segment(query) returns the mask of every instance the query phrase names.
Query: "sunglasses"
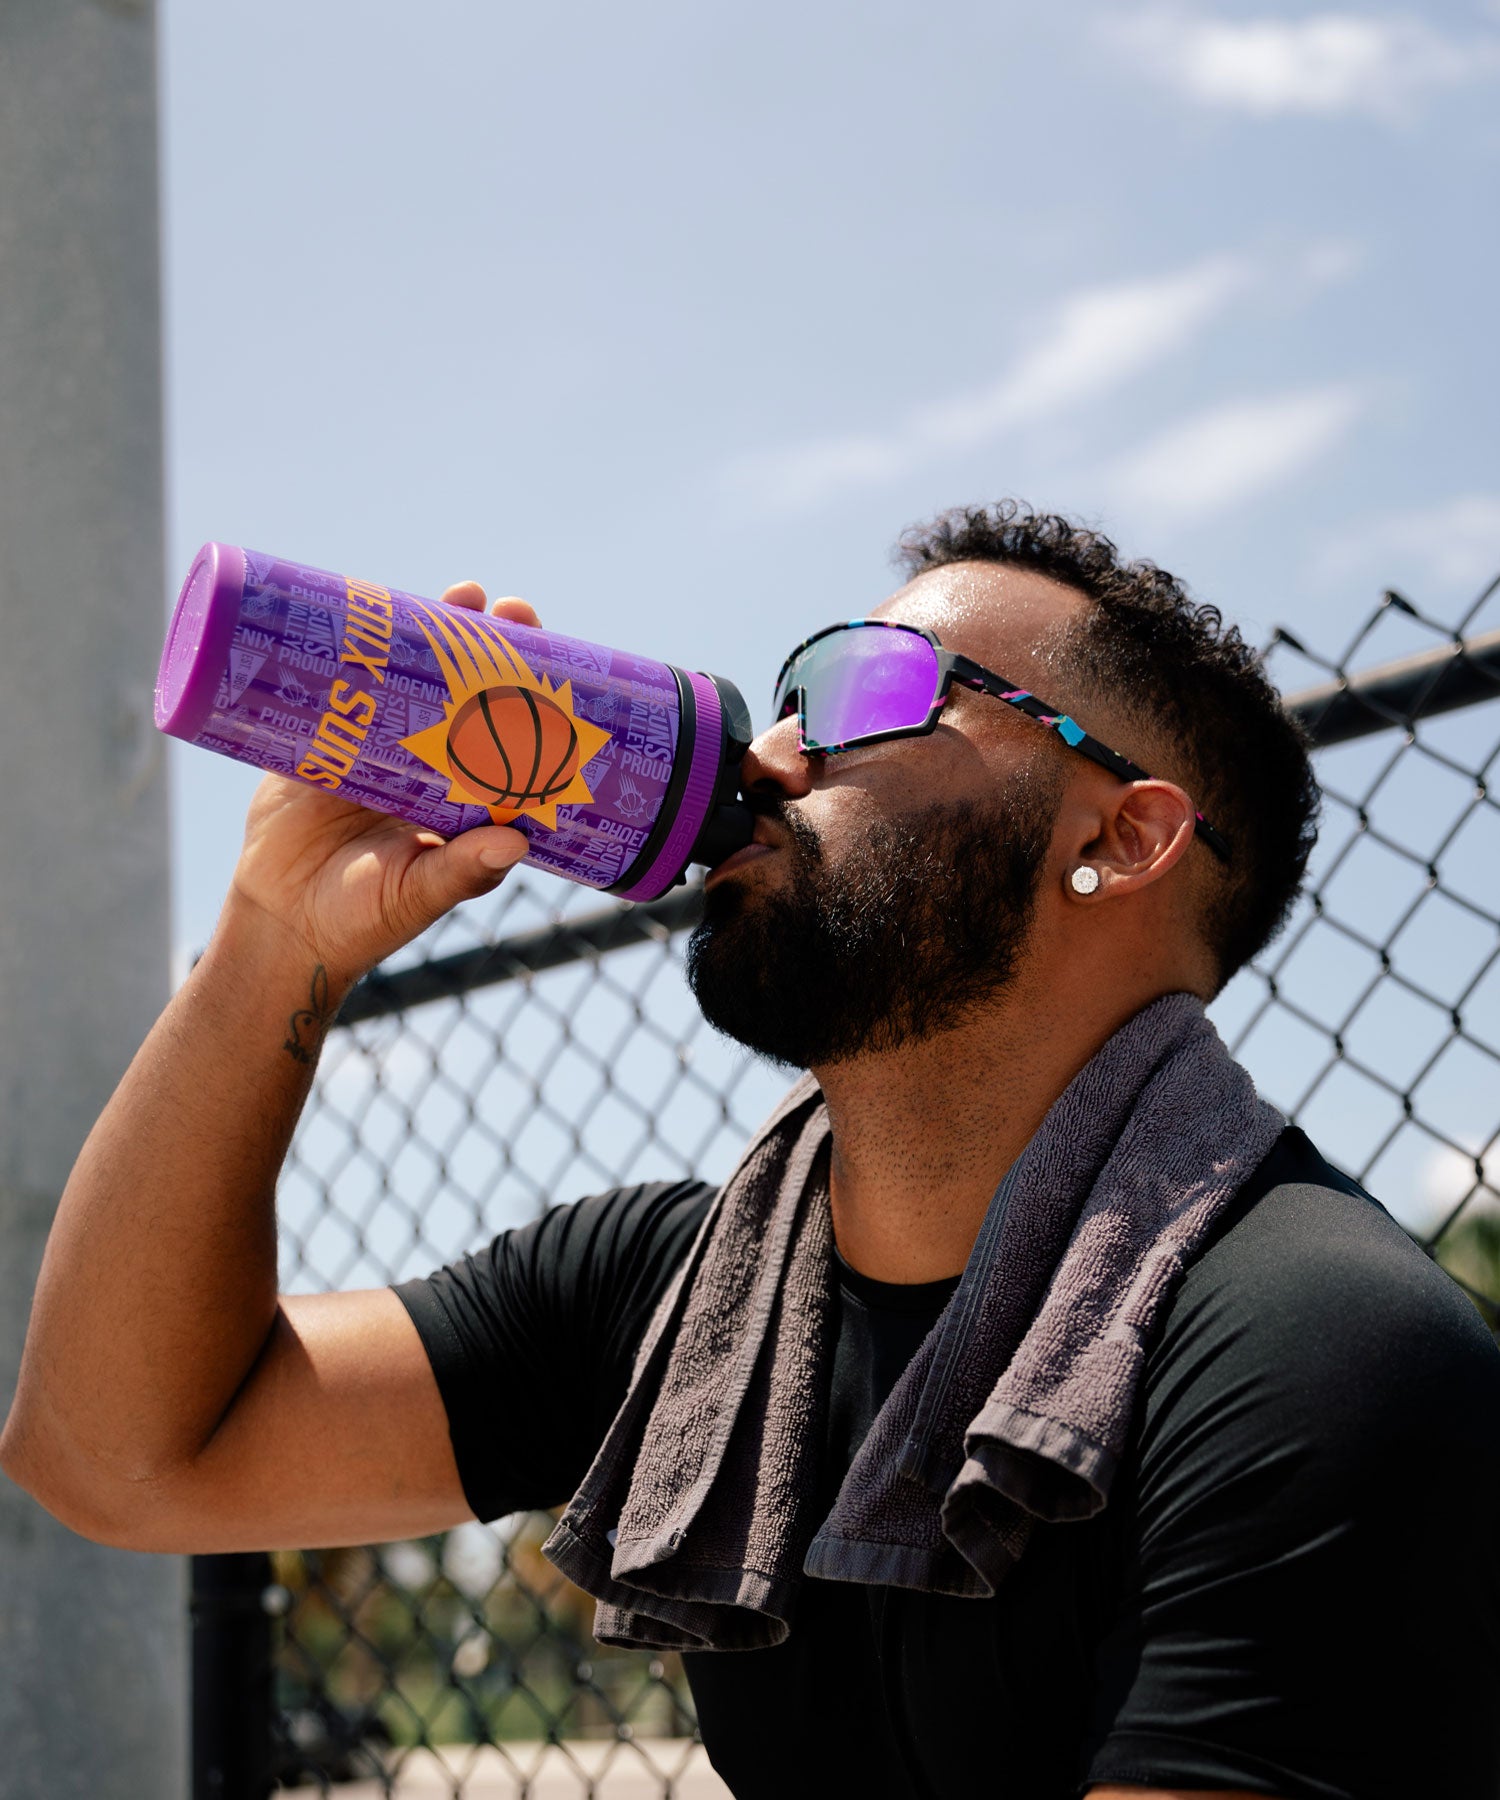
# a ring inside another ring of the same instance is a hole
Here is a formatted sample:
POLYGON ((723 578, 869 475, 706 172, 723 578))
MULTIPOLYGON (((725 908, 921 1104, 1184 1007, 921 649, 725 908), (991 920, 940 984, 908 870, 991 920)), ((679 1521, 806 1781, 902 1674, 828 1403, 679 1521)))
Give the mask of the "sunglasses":
MULTIPOLYGON (((934 632, 894 621, 861 618, 831 626, 806 639, 788 656, 777 679, 772 715, 776 721, 796 712, 799 748, 803 753, 834 754, 862 745, 927 734, 935 728, 953 682, 995 697, 1058 733, 1065 743, 1124 781, 1151 780, 1143 768, 1085 732, 1072 718, 966 657, 944 649, 934 632)), ((1230 845, 1199 812, 1194 830, 1221 861, 1230 861, 1230 845)))

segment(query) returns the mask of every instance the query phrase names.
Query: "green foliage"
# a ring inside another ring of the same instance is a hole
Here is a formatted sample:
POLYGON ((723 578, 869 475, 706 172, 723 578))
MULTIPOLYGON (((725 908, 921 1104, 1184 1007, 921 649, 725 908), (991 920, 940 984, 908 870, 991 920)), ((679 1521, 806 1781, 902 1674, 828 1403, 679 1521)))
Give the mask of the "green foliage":
POLYGON ((1436 1258, 1444 1268, 1464 1285, 1493 1330, 1500 1326, 1500 1208, 1471 1204, 1436 1244, 1436 1258))
POLYGON ((415 1545, 369 1550, 281 1553, 276 1576, 292 1595, 280 1660, 280 1701, 289 1714, 325 1701, 347 1719, 377 1719, 394 1747, 516 1740, 693 1735, 696 1723, 680 1657, 604 1648, 591 1639, 593 1602, 559 1575, 538 1553, 554 1521, 537 1513, 509 1538, 497 1578, 484 1594, 464 1593, 444 1571, 445 1537, 435 1536, 415 1545), (391 1566, 396 1563, 418 1580, 398 1580, 391 1566))

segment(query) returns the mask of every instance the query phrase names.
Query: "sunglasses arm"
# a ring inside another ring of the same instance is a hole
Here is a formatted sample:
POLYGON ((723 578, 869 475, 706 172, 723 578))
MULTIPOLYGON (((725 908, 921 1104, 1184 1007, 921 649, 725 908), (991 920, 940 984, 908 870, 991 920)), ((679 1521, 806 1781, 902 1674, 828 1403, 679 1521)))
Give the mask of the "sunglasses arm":
MULTIPOLYGON (((1083 730, 1072 718, 1053 709, 1030 692, 1015 687, 1003 677, 956 653, 946 653, 946 666, 953 680, 1002 700, 1046 726, 1057 731, 1069 745, 1119 779, 1130 782, 1153 779, 1146 770, 1083 730)), ((1227 865, 1232 858, 1227 840, 1199 813, 1195 812, 1195 831, 1219 860, 1227 865)))
POLYGON ((1058 732, 1068 744, 1119 778, 1128 781, 1152 779, 1144 769, 1086 732, 1069 716, 1056 710, 1027 690, 1020 689, 1003 677, 964 657, 953 653, 951 661, 953 679, 1003 701, 1040 723, 1058 732))

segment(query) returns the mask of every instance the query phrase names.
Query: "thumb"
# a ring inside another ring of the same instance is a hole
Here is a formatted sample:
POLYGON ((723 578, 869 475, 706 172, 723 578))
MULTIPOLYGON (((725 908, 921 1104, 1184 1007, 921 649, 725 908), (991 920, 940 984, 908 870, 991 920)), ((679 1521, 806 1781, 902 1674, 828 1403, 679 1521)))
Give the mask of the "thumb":
POLYGON ((462 833, 446 843, 431 846, 413 861, 407 875, 408 903, 413 913, 429 924, 462 901, 492 890, 504 874, 525 856, 530 846, 525 834, 507 827, 481 826, 462 833))
POLYGON ((488 878, 505 873, 526 855, 530 847, 529 839, 518 830, 503 825, 472 828, 450 844, 450 849, 462 848, 473 857, 488 878))

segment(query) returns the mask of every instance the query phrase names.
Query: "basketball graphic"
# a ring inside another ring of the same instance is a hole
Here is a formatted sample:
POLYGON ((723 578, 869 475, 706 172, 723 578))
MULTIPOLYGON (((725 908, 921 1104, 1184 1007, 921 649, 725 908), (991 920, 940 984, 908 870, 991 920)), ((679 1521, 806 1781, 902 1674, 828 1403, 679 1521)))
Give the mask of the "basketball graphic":
POLYGON ((567 713, 545 694, 515 685, 502 685, 475 693, 462 703, 447 730, 448 763, 471 789, 484 792, 493 806, 518 807, 552 801, 567 788, 578 768, 578 732, 567 713))
POLYGON ((497 824, 524 816, 554 831, 558 825, 558 805, 589 803, 594 797, 583 777, 583 770, 612 736, 576 710, 569 680, 555 689, 546 675, 537 678, 515 647, 488 618, 465 610, 413 602, 421 628, 437 659, 450 698, 439 721, 400 740, 403 747, 449 781, 448 800, 484 806, 497 824))

